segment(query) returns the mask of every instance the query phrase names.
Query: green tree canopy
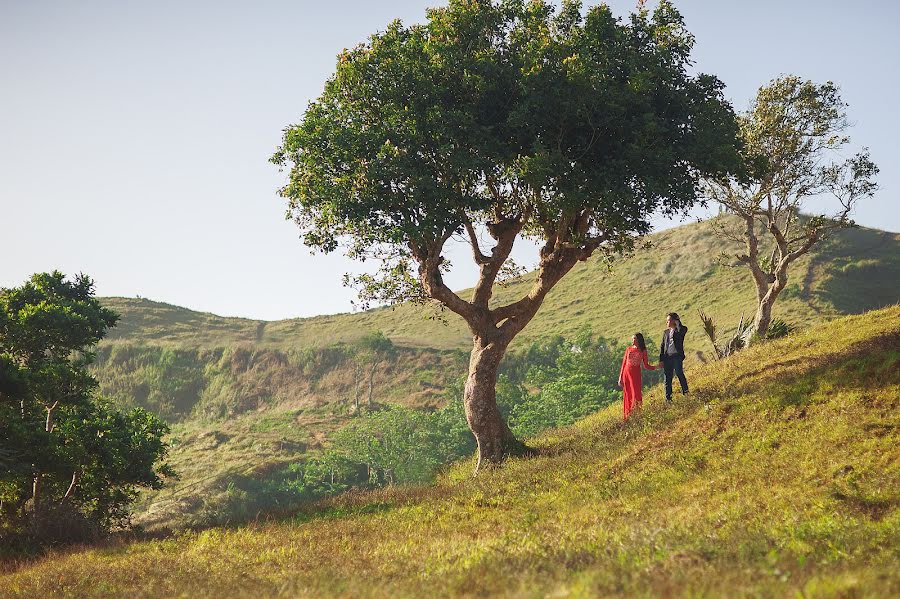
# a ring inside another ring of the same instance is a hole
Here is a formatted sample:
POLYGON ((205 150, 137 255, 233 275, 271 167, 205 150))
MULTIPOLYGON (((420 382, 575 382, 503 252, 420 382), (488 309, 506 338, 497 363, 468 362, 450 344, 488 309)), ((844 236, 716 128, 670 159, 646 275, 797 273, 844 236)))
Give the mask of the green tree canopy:
POLYGON ((494 387, 499 363, 511 340, 534 316, 547 293, 578 262, 599 251, 612 255, 632 246, 634 236, 648 232, 653 213, 677 214, 694 205, 701 176, 724 177, 737 163, 734 113, 722 96, 722 85, 716 77, 688 73, 693 39, 673 5, 663 1, 653 13, 642 8, 622 22, 604 4, 583 12, 580 2, 565 2, 558 11, 547 1, 452 0, 447 7, 430 10, 425 24, 408 26, 396 21, 361 45, 343 52, 320 98, 310 103, 300 123, 288 128, 272 162, 289 169, 288 181, 281 191, 307 245, 329 253, 343 245, 351 258, 380 260, 379 273, 356 278, 364 299, 390 302, 433 299, 467 320, 475 342, 466 393, 466 414, 479 445, 479 456, 496 463, 511 451, 521 450, 496 408, 494 387), (494 284, 503 271, 519 235, 540 242, 539 270, 532 289, 521 299, 499 307, 490 304, 494 284), (480 274, 471 298, 464 299, 447 287, 442 276, 449 266, 443 254, 447 241, 458 234, 469 243, 480 274), (494 246, 487 249, 479 237, 485 232, 494 246))
POLYGON ((21 537, 28 529, 42 541, 49 535, 77 537, 77 522, 97 531, 122 523, 128 516, 127 507, 138 486, 159 486, 160 475, 172 472, 161 462, 168 449, 161 439, 167 428, 156 416, 139 409, 123 414, 97 396, 97 383, 87 369, 93 358, 93 347, 117 321, 119 315, 101 306, 94 296, 93 282, 82 274, 69 281, 61 272, 35 274, 23 286, 0 290, 0 462, 8 466, 0 469, 0 537, 21 537))

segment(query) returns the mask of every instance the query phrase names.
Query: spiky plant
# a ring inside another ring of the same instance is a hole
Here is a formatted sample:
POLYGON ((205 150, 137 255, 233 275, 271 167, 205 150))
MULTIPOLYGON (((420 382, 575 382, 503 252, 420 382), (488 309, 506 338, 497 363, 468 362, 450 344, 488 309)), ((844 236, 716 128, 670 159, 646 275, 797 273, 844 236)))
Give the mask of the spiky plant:
POLYGON ((745 347, 752 330, 752 321, 746 321, 742 313, 739 323, 732 336, 727 342, 720 346, 717 340, 716 326, 712 318, 699 309, 698 312, 706 334, 710 341, 713 347, 716 359, 721 359, 737 352, 745 347))

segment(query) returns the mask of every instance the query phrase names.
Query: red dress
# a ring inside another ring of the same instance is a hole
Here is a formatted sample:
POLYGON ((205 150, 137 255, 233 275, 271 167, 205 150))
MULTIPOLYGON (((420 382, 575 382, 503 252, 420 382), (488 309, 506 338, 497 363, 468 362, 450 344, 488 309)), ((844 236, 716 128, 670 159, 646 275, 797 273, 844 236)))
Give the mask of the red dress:
POLYGON ((642 406, 642 384, 641 365, 650 370, 656 370, 657 367, 649 365, 647 350, 642 351, 631 345, 626 350, 620 372, 620 378, 623 390, 624 418, 627 419, 633 410, 642 406))

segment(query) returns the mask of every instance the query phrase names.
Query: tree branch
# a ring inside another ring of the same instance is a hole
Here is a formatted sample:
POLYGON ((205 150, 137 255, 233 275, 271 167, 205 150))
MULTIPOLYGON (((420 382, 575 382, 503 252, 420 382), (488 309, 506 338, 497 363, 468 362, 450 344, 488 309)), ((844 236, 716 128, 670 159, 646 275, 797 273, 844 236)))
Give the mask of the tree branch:
POLYGON ((440 267, 444 260, 441 253, 445 243, 452 235, 456 228, 448 228, 440 238, 427 245, 427 254, 420 245, 410 241, 409 245, 413 256, 419 264, 419 278, 426 295, 440 302, 453 312, 461 316, 471 325, 475 318, 476 312, 474 306, 461 298, 444 283, 440 271, 440 267))
POLYGON ((579 247, 560 248, 546 255, 542 255, 538 277, 528 294, 515 302, 494 309, 491 313, 503 337, 510 340, 527 325, 537 312, 547 294, 572 268, 579 261, 586 260, 604 242, 608 240, 608 236, 604 233, 589 239, 579 247))
POLYGON ((474 227, 471 220, 464 210, 460 209, 459 212, 463 223, 468 235, 473 254, 474 261, 478 264, 482 265, 491 260, 489 257, 482 253, 474 227))
POLYGON ((786 269, 787 266, 801 256, 807 253, 811 248, 819 239, 819 232, 814 230, 813 229, 807 237, 805 242, 800 247, 784 256, 779 264, 779 270, 786 269))
POLYGON ((530 210, 526 210, 520 217, 513 219, 508 219, 489 227, 498 244, 491 250, 491 256, 487 262, 481 264, 479 279, 474 289, 472 302, 476 307, 487 309, 489 301, 492 295, 494 283, 503 265, 509 257, 517 237, 530 217, 530 210))
POLYGON ((748 265, 751 271, 757 287, 758 297, 763 298, 766 292, 769 284, 768 278, 762 269, 759 263, 759 256, 758 239, 755 232, 755 219, 751 216, 744 217, 745 223, 745 238, 747 253, 745 256, 739 256, 740 260, 748 265))

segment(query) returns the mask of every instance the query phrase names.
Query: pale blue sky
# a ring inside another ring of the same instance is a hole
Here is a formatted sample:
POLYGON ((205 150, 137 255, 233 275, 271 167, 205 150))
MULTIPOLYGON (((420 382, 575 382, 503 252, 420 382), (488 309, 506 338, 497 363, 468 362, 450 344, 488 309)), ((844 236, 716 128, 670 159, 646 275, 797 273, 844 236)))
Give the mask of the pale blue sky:
MULTIPOLYGON (((0 264, 0 287, 19 284, 35 271, 85 272, 95 278, 100 295, 141 296, 220 314, 272 319, 347 311, 354 292, 341 286, 342 273, 359 268, 339 255, 311 256, 298 239, 296 227, 283 220, 284 206, 276 191, 284 178, 268 161, 286 125, 299 121, 307 102, 318 95, 340 49, 356 44, 395 18, 418 22, 437 0, 385 2, 318 2, 80 1, 0 0, 0 232, 3 248, 0 264)), ((719 75, 737 109, 744 109, 758 86, 783 73, 840 84, 855 126, 851 133, 857 145, 867 145, 882 170, 878 197, 860 206, 855 217, 862 225, 900 232, 900 177, 896 172, 900 126, 896 69, 900 46, 896 32, 900 9, 893 1, 777 1, 733 2, 686 0, 676 2, 698 42, 694 54, 698 70, 719 75)), ((475 271, 461 268, 450 280, 456 288, 471 285, 475 271)), ((634 7, 634 1, 611 1, 615 14, 624 15, 634 7)), ((469 262, 464 252, 454 252, 455 264, 469 262)), ((519 261, 533 264, 532 254, 522 251, 519 261)))

